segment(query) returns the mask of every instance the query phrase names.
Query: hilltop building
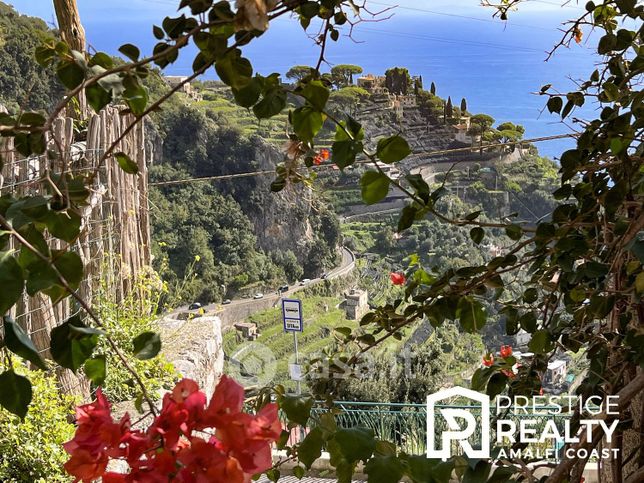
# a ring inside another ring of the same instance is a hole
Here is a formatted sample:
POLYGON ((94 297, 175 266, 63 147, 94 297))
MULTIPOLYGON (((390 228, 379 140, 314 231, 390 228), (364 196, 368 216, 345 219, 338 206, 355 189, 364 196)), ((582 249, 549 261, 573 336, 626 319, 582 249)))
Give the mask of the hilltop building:
MULTIPOLYGON (((203 100, 202 94, 195 90, 190 82, 187 82, 180 88, 178 92, 184 93, 197 102, 203 100)), ((164 76, 165 81, 167 82, 169 86, 173 88, 179 85, 188 78, 185 76, 164 76)))

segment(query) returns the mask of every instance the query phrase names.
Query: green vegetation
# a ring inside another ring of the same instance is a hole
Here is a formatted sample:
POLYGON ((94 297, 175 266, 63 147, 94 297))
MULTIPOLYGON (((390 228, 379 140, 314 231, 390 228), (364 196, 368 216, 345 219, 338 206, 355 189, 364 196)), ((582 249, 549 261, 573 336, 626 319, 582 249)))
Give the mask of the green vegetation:
MULTIPOLYGON (((334 328, 349 325, 356 327, 358 322, 346 320, 343 309, 335 308, 342 300, 335 297, 312 296, 303 298, 303 311, 305 323, 305 332, 298 335, 298 345, 302 360, 309 360, 323 351, 332 347, 337 343, 334 328)), ((260 335, 257 342, 269 347, 277 360, 277 372, 275 382, 294 389, 294 383, 289 379, 288 370, 288 365, 294 353, 293 334, 284 332, 282 320, 281 308, 275 308, 254 314, 247 321, 257 324, 260 335)), ((240 337, 235 330, 228 330, 224 336, 224 350, 227 356, 233 356, 240 346, 246 342, 240 337)))
POLYGON ((61 394, 58 388, 56 376, 36 370, 31 371, 23 367, 15 369, 18 373, 26 376, 31 380, 33 387, 33 396, 27 416, 23 420, 4 410, 0 410, 0 481, 7 483, 59 483, 72 481, 61 466, 68 460, 68 455, 61 445, 70 439, 74 433, 74 425, 70 423, 74 405, 77 401, 72 396, 61 394))
MULTIPOLYGON (((157 274, 151 271, 133 282, 132 293, 125 299, 117 302, 99 294, 95 305, 98 309, 98 314, 103 322, 105 331, 109 333, 113 340, 121 349, 129 364, 136 370, 149 393, 159 396, 162 389, 166 390, 172 387, 178 376, 172 364, 168 362, 162 354, 150 359, 143 360, 133 355, 132 339, 144 333, 153 331, 159 305, 167 288, 157 274)), ((104 358, 106 363, 106 378, 101 386, 108 399, 113 402, 128 401, 137 398, 140 393, 132 378, 131 373, 126 370, 116 354, 111 350, 107 340, 101 338, 96 350, 97 359, 104 358)))
POLYGON ((42 19, 22 15, 5 3, 0 2, 0 104, 4 104, 10 111, 15 111, 19 108, 27 109, 50 109, 62 97, 63 91, 57 81, 52 68, 42 68, 35 59, 35 50, 45 39, 55 37, 53 33, 42 19))

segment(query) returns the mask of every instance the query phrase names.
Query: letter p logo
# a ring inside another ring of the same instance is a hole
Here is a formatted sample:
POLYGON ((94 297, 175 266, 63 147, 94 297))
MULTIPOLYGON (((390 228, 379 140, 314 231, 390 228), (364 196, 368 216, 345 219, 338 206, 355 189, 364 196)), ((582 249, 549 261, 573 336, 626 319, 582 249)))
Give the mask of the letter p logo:
POLYGON ((462 387, 454 387, 436 393, 427 397, 427 458, 439 458, 445 460, 452 456, 451 451, 451 441, 457 441, 460 445, 464 454, 470 458, 490 458, 490 400, 488 396, 462 387), (473 400, 478 404, 472 408, 480 409, 481 419, 480 428, 472 411, 466 408, 436 407, 437 402, 456 396, 460 396, 473 400), (476 429, 480 429, 480 448, 476 450, 469 439, 476 434, 476 429), (435 423, 439 412, 445 422, 446 430, 435 423), (441 442, 441 448, 436 447, 437 440, 441 442), (436 432, 441 431, 440 438, 436 432))

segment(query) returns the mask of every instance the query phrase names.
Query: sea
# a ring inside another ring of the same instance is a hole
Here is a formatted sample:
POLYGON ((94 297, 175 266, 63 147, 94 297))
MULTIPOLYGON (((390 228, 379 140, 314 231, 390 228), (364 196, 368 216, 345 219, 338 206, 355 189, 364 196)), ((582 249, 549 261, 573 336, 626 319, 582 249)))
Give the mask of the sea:
MULTIPOLYGON (((509 121, 525 126, 527 139, 574 132, 578 127, 570 122, 562 123, 558 117, 545 110, 546 97, 537 94, 543 85, 550 84, 561 93, 575 88, 576 83, 588 78, 601 60, 594 52, 599 35, 588 32, 582 42, 560 47, 551 57, 547 54, 561 39, 565 21, 578 15, 581 7, 570 1, 563 8, 555 2, 532 0, 526 9, 511 13, 507 22, 492 17, 492 10, 480 7, 477 0, 424 0, 408 1, 393 9, 394 3, 367 1, 373 16, 367 15, 353 26, 345 25, 337 42, 329 42, 325 55, 325 68, 344 63, 361 65, 365 73, 382 74, 390 67, 407 67, 412 75, 422 76, 426 89, 433 81, 441 98, 451 97, 455 106, 466 97, 469 112, 489 114, 499 122, 509 121)), ((151 31, 152 24, 173 13, 176 3, 169 0, 119 0, 95 3, 91 0, 78 0, 88 40, 93 48, 116 54, 119 46, 125 42, 137 44, 145 53, 149 53, 156 42, 151 31)), ((294 18, 283 18, 274 22, 266 33, 243 50, 259 73, 285 72, 293 65, 316 65, 320 49, 316 41, 319 26, 312 24, 305 33, 294 18)), ((574 140, 564 139, 538 143, 539 152, 554 159, 573 146, 574 140)), ((164 70, 169 75, 189 75, 195 50, 184 52, 177 62, 164 70)), ((14 0, 15 7, 22 12, 52 18, 41 2, 14 0)), ((587 119, 596 115, 597 105, 590 104, 572 113, 572 117, 587 119)), ((214 70, 205 77, 216 79, 214 70)))

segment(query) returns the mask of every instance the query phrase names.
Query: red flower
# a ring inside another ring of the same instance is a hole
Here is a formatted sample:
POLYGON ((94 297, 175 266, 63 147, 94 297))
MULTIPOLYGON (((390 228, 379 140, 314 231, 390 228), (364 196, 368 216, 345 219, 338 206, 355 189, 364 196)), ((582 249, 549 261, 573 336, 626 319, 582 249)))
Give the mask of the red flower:
POLYGON ((75 477, 75 481, 90 482, 102 476, 108 464, 108 459, 107 455, 103 453, 93 454, 90 451, 80 448, 71 453, 71 457, 64 465, 65 470, 71 475, 75 477))
POLYGON ((242 412, 244 389, 227 376, 223 375, 207 408, 205 396, 194 381, 187 379, 180 381, 170 393, 165 394, 161 411, 146 432, 130 429, 129 415, 125 415, 118 424, 112 418, 109 404, 99 389, 96 402, 77 408, 78 427, 74 438, 64 445, 71 456, 64 468, 79 481, 88 482, 101 478, 106 483, 166 483, 171 480, 186 483, 226 482, 237 483, 248 483, 252 475, 264 472, 272 466, 271 444, 280 437, 282 429, 276 404, 267 404, 256 416, 242 412), (105 472, 108 462, 117 458, 129 463, 129 471, 125 473, 105 472), (207 441, 193 433, 207 428, 216 435, 207 441))
POLYGON ((513 352, 513 350, 511 346, 509 345, 502 345, 500 349, 500 354, 502 358, 507 358, 511 356, 513 352))
POLYGON ((406 282, 406 277, 401 273, 397 272, 394 272, 390 273, 390 278, 391 282, 395 285, 404 285, 406 282))
POLYGON ((313 157, 313 162, 314 164, 319 166, 320 165, 325 161, 329 160, 331 155, 330 151, 327 149, 321 149, 320 152, 313 157))
POLYGON ((492 366, 494 362, 494 358, 492 354, 490 353, 489 353, 485 355, 482 360, 482 364, 487 367, 488 367, 492 366))

